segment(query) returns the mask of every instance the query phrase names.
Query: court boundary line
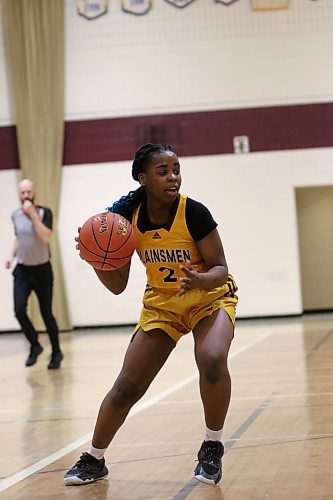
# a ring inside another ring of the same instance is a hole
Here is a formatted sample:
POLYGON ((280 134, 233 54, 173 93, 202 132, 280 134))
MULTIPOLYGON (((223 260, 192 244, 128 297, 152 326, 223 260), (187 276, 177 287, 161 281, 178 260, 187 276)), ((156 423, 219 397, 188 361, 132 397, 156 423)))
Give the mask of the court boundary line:
MULTIPOLYGON (((93 432, 91 431, 64 447, 32 465, 27 467, 16 473, 1 480, 0 483, 0 492, 4 491, 37 472, 51 463, 52 463, 78 448, 91 440, 93 432)), ((154 397, 148 400, 134 406, 128 415, 127 418, 134 416, 158 402, 162 399, 182 388, 198 378, 198 372, 163 391, 154 397)), ((229 359, 232 359, 258 344, 274 334, 274 332, 269 332, 230 353, 229 359)))

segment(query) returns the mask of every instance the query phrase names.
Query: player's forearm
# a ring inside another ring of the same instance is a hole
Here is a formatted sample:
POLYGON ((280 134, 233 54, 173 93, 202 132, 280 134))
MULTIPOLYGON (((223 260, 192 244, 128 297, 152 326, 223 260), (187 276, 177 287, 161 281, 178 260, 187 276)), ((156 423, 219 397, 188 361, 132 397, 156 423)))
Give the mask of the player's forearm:
POLYGON ((201 274, 201 288, 205 290, 210 290, 217 287, 222 286, 227 281, 228 277, 228 268, 222 265, 218 265, 213 267, 206 272, 201 274))
POLYGON ((111 271, 106 271, 95 269, 94 270, 99 279, 104 286, 115 295, 121 294, 125 289, 127 285, 129 274, 130 262, 121 268, 111 271))

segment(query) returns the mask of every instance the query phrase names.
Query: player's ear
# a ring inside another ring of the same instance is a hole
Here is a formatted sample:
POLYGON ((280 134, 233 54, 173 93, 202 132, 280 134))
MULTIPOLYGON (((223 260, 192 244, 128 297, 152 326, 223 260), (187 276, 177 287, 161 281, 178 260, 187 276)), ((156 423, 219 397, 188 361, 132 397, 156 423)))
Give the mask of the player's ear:
POLYGON ((145 184, 144 180, 144 176, 141 172, 138 176, 138 180, 140 184, 144 186, 145 184))

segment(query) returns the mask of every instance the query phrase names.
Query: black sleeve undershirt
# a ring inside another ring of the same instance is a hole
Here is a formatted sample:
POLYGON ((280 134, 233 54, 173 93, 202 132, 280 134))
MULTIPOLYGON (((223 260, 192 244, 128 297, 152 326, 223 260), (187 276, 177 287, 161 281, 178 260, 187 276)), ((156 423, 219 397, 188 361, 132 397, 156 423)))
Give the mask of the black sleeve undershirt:
POLYGON ((187 198, 185 213, 186 221, 189 232, 194 241, 199 241, 206 236, 217 227, 217 223, 214 220, 209 210, 201 203, 194 200, 190 198, 187 198))

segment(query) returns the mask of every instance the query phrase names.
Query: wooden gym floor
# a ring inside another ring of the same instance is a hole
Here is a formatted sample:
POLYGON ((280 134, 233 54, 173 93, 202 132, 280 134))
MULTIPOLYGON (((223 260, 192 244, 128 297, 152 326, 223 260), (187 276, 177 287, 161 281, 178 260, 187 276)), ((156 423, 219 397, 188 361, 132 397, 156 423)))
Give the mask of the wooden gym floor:
POLYGON ((126 328, 83 330, 60 334, 65 358, 60 371, 48 371, 49 342, 45 333, 40 336, 45 349, 35 366, 26 369, 27 346, 22 334, 0 334, 0 382, 1 396, 0 419, 0 499, 96 499, 179 500, 183 499, 218 500, 324 500, 333 499, 333 314, 319 314, 288 319, 238 321, 229 363, 233 382, 232 399, 224 431, 225 455, 223 463, 224 477, 218 486, 203 485, 192 478, 196 455, 204 434, 203 415, 199 396, 197 373, 193 358, 193 342, 190 334, 181 341, 144 398, 135 407, 106 454, 106 461, 110 471, 109 478, 93 484, 77 487, 64 487, 63 475, 85 450, 90 439, 100 402, 118 373, 132 329, 126 328))

